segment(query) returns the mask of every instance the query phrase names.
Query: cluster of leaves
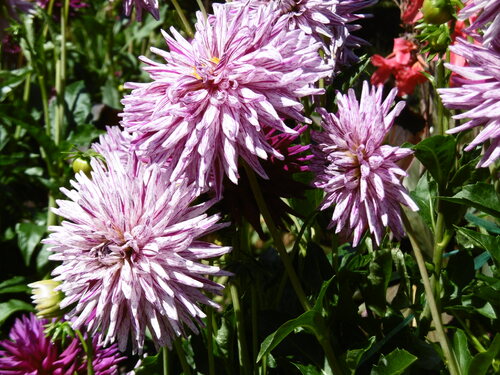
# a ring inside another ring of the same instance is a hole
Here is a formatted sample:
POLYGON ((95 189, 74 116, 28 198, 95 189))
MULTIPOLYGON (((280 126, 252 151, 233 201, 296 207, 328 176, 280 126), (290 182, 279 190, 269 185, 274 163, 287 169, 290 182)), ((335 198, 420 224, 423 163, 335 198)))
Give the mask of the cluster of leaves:
MULTIPOLYGON (((468 153, 462 151, 466 138, 434 134, 414 146, 415 158, 408 181, 412 197, 421 209, 418 213, 406 212, 417 242, 392 242, 388 235, 379 249, 374 249, 368 238, 354 249, 326 230, 332 211, 316 212, 322 193, 311 189, 304 194, 305 199, 291 199, 288 203, 299 216, 291 218, 284 239, 312 309, 304 313, 271 240, 265 241, 244 221, 219 235, 219 241, 234 245, 234 251, 223 261, 234 275, 227 284, 226 294, 221 297, 222 311, 207 310, 206 326, 200 335, 192 335, 176 343, 176 352, 167 353, 171 373, 216 374, 329 374, 331 370, 324 356, 320 340, 331 341, 340 366, 346 374, 440 374, 445 368, 442 351, 436 341, 421 274, 412 252, 416 244, 424 252, 435 290, 451 344, 462 374, 485 374, 499 371, 500 255, 500 204, 495 170, 475 169, 481 150, 468 153)), ((96 0, 71 17, 67 51, 66 85, 62 102, 53 93, 56 86, 56 62, 60 53, 58 20, 39 9, 35 17, 21 15, 11 29, 22 47, 22 61, 15 61, 6 54, 2 56, 0 75, 0 176, 2 215, 0 219, 0 244, 7 255, 0 266, 0 334, 5 337, 16 314, 32 310, 27 283, 47 277, 54 265, 48 261, 48 251, 40 244, 49 222, 48 201, 59 197, 59 186, 66 186, 73 173, 68 157, 82 156, 75 149, 83 151, 104 131, 104 125, 117 125, 123 81, 147 81, 140 69, 138 55, 148 55, 149 46, 163 46, 159 28, 180 25, 175 10, 162 6, 161 23, 147 16, 142 24, 118 17, 120 4, 96 0), (53 127, 58 104, 64 107, 64 120, 57 140, 53 127)), ((355 86, 369 71, 368 58, 362 58, 360 63, 340 74, 328 89, 325 106, 333 106, 333 91, 355 86)), ((137 374, 163 374, 162 352, 141 359, 137 374)), ((386 21, 376 17, 364 27, 367 35, 386 21)), ((185 12, 193 18, 195 2, 186 2, 185 12)), ((427 32, 444 35, 441 26, 432 26, 427 32)), ((309 182, 310 175, 302 174, 296 178, 309 182)), ((379 44, 375 33, 371 40, 375 49, 379 44)), ((155 353, 155 348, 148 346, 146 353, 155 353)), ((129 368, 139 358, 131 357, 129 368)), ((399 15, 390 22, 398 25, 399 15)))

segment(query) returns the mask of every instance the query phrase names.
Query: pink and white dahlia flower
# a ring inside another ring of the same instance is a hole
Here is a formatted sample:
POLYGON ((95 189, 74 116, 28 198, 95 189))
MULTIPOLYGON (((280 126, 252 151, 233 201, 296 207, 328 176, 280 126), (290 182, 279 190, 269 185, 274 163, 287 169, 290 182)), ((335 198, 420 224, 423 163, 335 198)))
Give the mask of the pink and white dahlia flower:
POLYGON ((445 63, 446 67, 459 75, 455 80, 460 85, 457 87, 437 89, 446 108, 463 110, 467 111, 452 117, 455 119, 471 119, 465 123, 446 132, 452 134, 480 126, 485 126, 475 138, 464 150, 469 151, 488 140, 491 143, 477 167, 487 167, 500 157, 500 51, 495 51, 490 48, 474 44, 458 39, 456 44, 449 47, 452 52, 464 58, 467 62, 467 66, 457 66, 445 63))
POLYGON ((323 62, 317 52, 320 44, 299 30, 287 31, 283 20, 276 23, 273 6, 261 6, 255 12, 244 6, 236 10, 223 4, 213 4, 214 14, 206 20, 199 12, 194 39, 189 43, 172 27, 171 32, 174 37, 164 33, 170 53, 153 47, 152 51, 165 59, 165 65, 140 57, 148 65, 145 69, 154 81, 150 83, 127 83, 126 87, 134 90, 123 99, 124 108, 122 126, 133 135, 132 144, 142 159, 169 164, 173 172, 172 180, 184 174, 202 191, 209 187, 210 181, 215 181, 215 189, 220 196, 224 173, 236 184, 238 180, 238 158, 243 158, 261 177, 267 177, 258 159, 266 159, 271 155, 280 158, 284 157, 269 144, 262 129, 266 126, 285 133, 296 133, 285 125, 283 118, 287 117, 302 122, 311 122, 302 115, 303 107, 298 98, 324 93, 323 89, 313 88, 312 83, 331 74, 331 67, 323 62))
MULTIPOLYGON (((62 347, 62 343, 53 341, 44 335, 44 325, 48 324, 49 320, 39 319, 33 314, 16 319, 10 332, 9 339, 0 341, 0 374, 21 375, 31 374, 42 375, 82 375, 87 374, 87 360, 81 344, 78 338, 68 338, 68 343, 62 347)), ((96 337, 93 341, 93 358, 92 362, 95 375, 113 375, 118 373, 118 364, 125 358, 120 355, 115 345, 105 348, 98 344, 96 337)))
POLYGON ((60 304, 60 308, 71 307, 69 316, 75 329, 83 327, 92 335, 99 335, 104 343, 117 341, 120 350, 125 350, 130 336, 134 352, 142 352, 146 328, 150 332, 157 346, 170 346, 174 338, 185 333, 185 325, 195 332, 205 316, 198 303, 219 307, 202 292, 220 293, 224 287, 203 276, 227 274, 218 267, 200 263, 201 259, 216 257, 230 251, 230 247, 220 247, 198 240, 203 236, 226 226, 218 223, 219 215, 208 216, 205 212, 213 202, 208 202, 189 207, 195 196, 195 190, 183 180, 171 183, 157 164, 144 165, 132 152, 128 161, 124 162, 118 153, 107 153, 106 164, 95 158, 91 160, 91 179, 82 173, 75 175, 76 181, 71 181, 73 189, 60 189, 69 199, 56 201, 59 207, 53 211, 65 219, 60 226, 50 226, 51 235, 42 242, 51 245, 51 260, 63 262, 53 272, 56 281, 62 281, 60 289, 67 296, 60 304))
POLYGON ((323 120, 324 132, 313 132, 313 139, 317 144, 313 146, 314 159, 310 169, 316 173, 315 186, 324 190, 326 195, 319 209, 323 210, 335 204, 335 207, 329 228, 336 226, 336 233, 342 232, 345 236, 353 236, 353 246, 358 244, 364 232, 368 229, 379 246, 387 226, 398 238, 404 235, 400 213, 400 204, 405 204, 413 210, 419 209, 408 195, 400 180, 406 173, 396 165, 396 162, 412 154, 412 150, 382 144, 385 138, 405 103, 400 101, 390 112, 397 90, 393 89, 382 103, 382 86, 369 88, 368 82, 364 82, 360 102, 356 98, 354 90, 350 89, 347 95, 337 94, 338 114, 332 114, 323 109, 318 110, 323 120))

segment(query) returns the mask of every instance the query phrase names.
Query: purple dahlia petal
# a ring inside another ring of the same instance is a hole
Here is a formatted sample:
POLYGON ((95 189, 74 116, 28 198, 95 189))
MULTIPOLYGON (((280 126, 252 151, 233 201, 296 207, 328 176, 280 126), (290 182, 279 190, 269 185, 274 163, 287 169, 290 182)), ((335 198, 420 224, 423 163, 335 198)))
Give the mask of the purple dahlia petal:
POLYGON ((405 105, 401 101, 391 111, 391 106, 396 94, 395 89, 390 92, 386 100, 382 102, 382 88, 369 87, 368 83, 364 81, 361 99, 357 100, 354 92, 351 88, 347 95, 337 94, 338 114, 332 114, 323 109, 317 109, 323 120, 324 132, 315 132, 311 135, 316 143, 312 149, 314 156, 310 169, 317 174, 313 185, 325 190, 325 197, 320 207, 323 210, 331 206, 335 206, 329 227, 336 227, 336 233, 342 232, 346 236, 352 236, 354 247, 358 244, 364 232, 368 229, 379 246, 381 242, 385 227, 389 227, 397 238, 404 234, 402 229, 399 202, 414 210, 418 210, 416 204, 410 199, 400 181, 394 174, 405 175, 395 163, 409 155, 412 151, 382 144, 395 119, 405 105))

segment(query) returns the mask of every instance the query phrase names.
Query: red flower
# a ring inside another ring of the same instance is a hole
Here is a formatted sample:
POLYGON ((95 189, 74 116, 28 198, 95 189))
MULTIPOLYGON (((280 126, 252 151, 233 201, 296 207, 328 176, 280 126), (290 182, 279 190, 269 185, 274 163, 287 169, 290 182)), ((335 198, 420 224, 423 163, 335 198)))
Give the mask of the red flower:
POLYGON ((401 19, 405 24, 413 24, 423 16, 420 10, 423 4, 423 0, 408 0, 403 2, 401 9, 402 12, 401 19))
POLYGON ((378 85, 384 84, 393 75, 396 81, 396 86, 398 89, 398 96, 403 96, 412 93, 416 85, 425 82, 426 78, 422 73, 424 69, 423 65, 418 61, 415 52, 418 48, 410 41, 404 38, 395 38, 393 52, 385 58, 380 55, 374 55, 371 59, 372 64, 378 68, 373 74, 371 78, 371 84, 378 85))

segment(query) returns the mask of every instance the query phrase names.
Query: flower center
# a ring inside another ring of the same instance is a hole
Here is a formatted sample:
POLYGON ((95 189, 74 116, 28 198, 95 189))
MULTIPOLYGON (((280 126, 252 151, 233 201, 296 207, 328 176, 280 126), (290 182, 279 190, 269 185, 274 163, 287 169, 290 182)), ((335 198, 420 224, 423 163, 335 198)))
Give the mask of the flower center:
POLYGON ((219 57, 214 56, 208 60, 203 61, 199 64, 197 66, 193 66, 193 76, 199 80, 201 80, 204 82, 215 78, 213 77, 217 75, 214 72, 216 68, 220 61, 219 57))
POLYGON ((94 247, 90 251, 90 255, 94 257, 102 264, 106 266, 110 266, 114 265, 119 262, 123 262, 125 259, 129 259, 134 251, 130 245, 128 241, 121 245, 119 245, 111 241, 104 241, 104 242, 94 247))

